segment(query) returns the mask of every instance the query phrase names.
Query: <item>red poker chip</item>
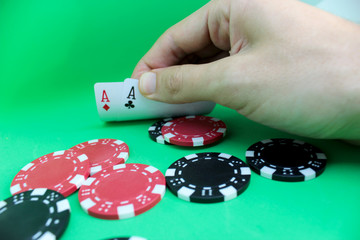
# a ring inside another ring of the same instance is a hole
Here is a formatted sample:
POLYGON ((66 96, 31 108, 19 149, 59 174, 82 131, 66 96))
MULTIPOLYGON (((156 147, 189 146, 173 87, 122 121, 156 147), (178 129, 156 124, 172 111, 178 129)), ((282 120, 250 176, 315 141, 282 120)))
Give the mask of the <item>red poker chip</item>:
POLYGON ((220 140, 225 136, 226 130, 226 126, 224 122, 216 118, 205 116, 186 116, 188 117, 177 118, 168 122, 162 127, 161 131, 165 141, 175 145, 186 146, 202 146, 210 144, 220 140))
POLYGON ((10 190, 11 194, 13 195, 36 188, 47 188, 58 192, 66 197, 76 191, 86 179, 89 175, 90 171, 90 165, 86 154, 78 154, 69 150, 64 151, 59 151, 45 155, 31 162, 22 168, 14 178, 11 185, 10 190))
POLYGON ((152 166, 141 164, 119 164, 101 171, 88 178, 83 184, 79 190, 78 198, 81 206, 89 215, 103 219, 124 219, 136 216, 152 208, 161 200, 165 193, 166 189, 165 177, 159 170, 152 166))
POLYGON ((129 149, 128 145, 124 142, 120 140, 112 139, 96 139, 89 141, 76 145, 70 149, 79 153, 87 155, 89 159, 90 163, 90 176, 104 169, 118 164, 125 163, 129 156, 129 149))

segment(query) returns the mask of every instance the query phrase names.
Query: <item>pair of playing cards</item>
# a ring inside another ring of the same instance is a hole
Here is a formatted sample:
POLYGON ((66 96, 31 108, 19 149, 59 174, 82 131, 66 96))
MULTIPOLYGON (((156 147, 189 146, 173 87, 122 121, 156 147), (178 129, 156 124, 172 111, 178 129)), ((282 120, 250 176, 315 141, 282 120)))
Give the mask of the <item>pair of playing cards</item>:
POLYGON ((95 93, 97 109, 101 119, 105 121, 122 121, 135 120, 159 118, 174 117, 189 115, 202 115, 210 113, 215 106, 215 103, 207 101, 181 104, 171 104, 150 100, 142 96, 138 88, 138 80, 136 79, 127 78, 122 82, 113 82, 95 83, 95 93))

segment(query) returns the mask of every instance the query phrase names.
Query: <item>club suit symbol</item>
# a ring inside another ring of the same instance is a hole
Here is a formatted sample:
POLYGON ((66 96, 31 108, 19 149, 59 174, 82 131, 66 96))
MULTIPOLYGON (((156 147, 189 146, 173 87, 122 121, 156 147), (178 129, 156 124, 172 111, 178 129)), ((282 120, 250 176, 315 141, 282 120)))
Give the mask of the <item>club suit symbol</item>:
POLYGON ((129 102, 125 104, 125 108, 126 107, 129 109, 136 107, 135 106, 133 103, 133 101, 127 101, 129 102))

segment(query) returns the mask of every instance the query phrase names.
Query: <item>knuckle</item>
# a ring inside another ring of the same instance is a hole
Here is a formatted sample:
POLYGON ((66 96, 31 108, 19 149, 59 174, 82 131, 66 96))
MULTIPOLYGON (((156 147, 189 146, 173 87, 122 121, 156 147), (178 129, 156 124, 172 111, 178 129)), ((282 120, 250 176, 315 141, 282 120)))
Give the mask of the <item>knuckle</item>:
POLYGON ((183 86, 183 69, 180 65, 179 67, 176 67, 172 74, 169 75, 168 79, 166 79, 166 85, 165 85, 169 94, 173 95, 177 95, 180 93, 183 86))

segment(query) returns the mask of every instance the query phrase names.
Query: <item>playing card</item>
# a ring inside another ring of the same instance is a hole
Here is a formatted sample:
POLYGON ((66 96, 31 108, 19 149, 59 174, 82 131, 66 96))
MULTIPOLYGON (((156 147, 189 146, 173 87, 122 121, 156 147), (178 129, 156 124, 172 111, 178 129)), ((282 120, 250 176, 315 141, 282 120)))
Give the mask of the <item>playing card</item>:
MULTIPOLYGON (((123 121, 132 120, 149 119, 190 115, 200 115, 210 113, 214 107, 216 103, 205 101, 182 104, 171 104, 150 100, 141 95, 138 86, 138 80, 129 78, 124 81, 121 92, 121 96, 116 95, 119 91, 109 91, 115 95, 109 96, 111 102, 111 97, 114 96, 115 100, 112 104, 113 112, 106 115, 102 109, 103 105, 107 104, 106 99, 100 91, 97 98, 103 101, 98 103, 98 109, 100 118, 105 121, 123 121)), ((102 89, 116 88, 116 85, 105 87, 115 83, 101 83, 102 89)))
POLYGON ((156 117, 159 113, 159 105, 158 107, 159 102, 152 101, 142 96, 138 88, 138 80, 129 78, 124 80, 124 83, 122 99, 122 106, 124 110, 123 114, 129 117, 136 119, 142 119, 156 117))
POLYGON ((95 91, 96 102, 98 113, 101 119, 105 121, 114 121, 120 118, 121 114, 121 99, 123 87, 123 82, 109 82, 105 83, 96 83, 94 87, 95 91))

